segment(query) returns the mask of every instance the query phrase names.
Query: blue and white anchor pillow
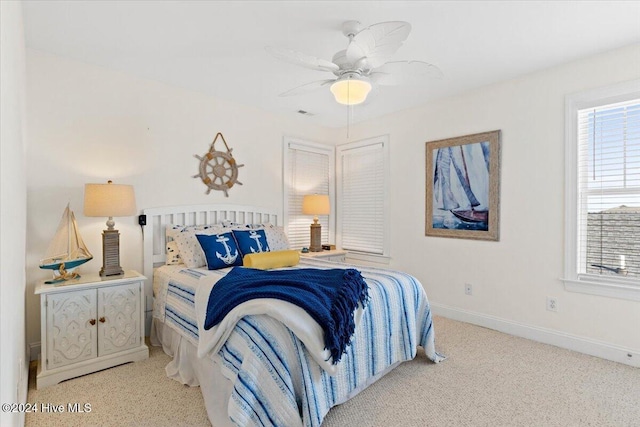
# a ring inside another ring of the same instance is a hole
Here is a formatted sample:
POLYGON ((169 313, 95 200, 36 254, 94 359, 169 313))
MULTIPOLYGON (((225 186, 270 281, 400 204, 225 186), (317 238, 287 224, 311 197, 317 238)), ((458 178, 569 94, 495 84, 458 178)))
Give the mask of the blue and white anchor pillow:
POLYGON ((208 270, 215 270, 228 267, 242 265, 242 255, 237 245, 232 231, 213 235, 196 234, 196 237, 205 255, 208 270))
POLYGON ((248 230, 233 230, 234 237, 235 237, 242 255, 243 256, 254 253, 269 252, 270 250, 265 232, 264 230, 257 230, 252 229, 248 230))
POLYGON ((196 233, 202 235, 211 235, 223 233, 224 229, 218 226, 187 226, 177 230, 179 231, 171 230, 174 232, 173 237, 178 248, 181 260, 187 268, 199 268, 207 265, 203 250, 199 242, 195 237, 196 233))

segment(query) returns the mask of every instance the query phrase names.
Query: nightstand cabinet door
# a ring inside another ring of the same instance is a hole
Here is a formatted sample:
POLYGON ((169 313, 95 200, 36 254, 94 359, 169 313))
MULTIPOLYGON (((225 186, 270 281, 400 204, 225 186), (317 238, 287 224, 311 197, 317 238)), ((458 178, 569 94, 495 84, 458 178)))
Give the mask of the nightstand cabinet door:
POLYGON ((97 357, 96 296, 95 289, 81 291, 47 295, 47 323, 50 327, 50 331, 47 337, 47 369, 53 369, 97 357))
POLYGON ((38 283, 34 292, 41 298, 41 335, 42 339, 41 356, 36 378, 36 384, 38 389, 50 386, 65 380, 115 366, 148 358, 148 348, 145 343, 144 330, 144 297, 143 293, 145 277, 134 271, 127 271, 120 275, 105 277, 89 273, 81 277, 57 284, 38 283))
POLYGON ((98 293, 98 356, 102 356, 141 346, 141 309, 140 305, 141 299, 141 286, 139 282, 129 285, 99 288, 98 293))

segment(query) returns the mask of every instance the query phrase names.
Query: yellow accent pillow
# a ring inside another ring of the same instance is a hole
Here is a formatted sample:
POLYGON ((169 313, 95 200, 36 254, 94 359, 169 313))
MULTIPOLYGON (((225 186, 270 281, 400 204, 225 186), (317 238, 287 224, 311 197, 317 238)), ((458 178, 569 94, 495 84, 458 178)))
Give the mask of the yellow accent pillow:
POLYGON ((297 250, 284 250, 280 251, 276 251, 248 254, 243 257, 243 266, 258 269, 270 269, 282 267, 296 266, 299 262, 299 254, 297 250))

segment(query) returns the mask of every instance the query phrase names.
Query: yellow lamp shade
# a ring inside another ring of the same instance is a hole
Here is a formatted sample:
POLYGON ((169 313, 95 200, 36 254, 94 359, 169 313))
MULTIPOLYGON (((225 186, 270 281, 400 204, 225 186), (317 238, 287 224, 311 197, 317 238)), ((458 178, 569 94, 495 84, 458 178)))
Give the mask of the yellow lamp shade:
POLYGON ((302 210, 303 214, 310 215, 328 215, 330 212, 330 204, 328 195, 305 195, 303 197, 302 210))
POLYGON ((136 213, 136 206, 133 185, 112 184, 110 180, 107 184, 85 184, 84 205, 84 215, 90 217, 114 217, 131 216, 136 213))

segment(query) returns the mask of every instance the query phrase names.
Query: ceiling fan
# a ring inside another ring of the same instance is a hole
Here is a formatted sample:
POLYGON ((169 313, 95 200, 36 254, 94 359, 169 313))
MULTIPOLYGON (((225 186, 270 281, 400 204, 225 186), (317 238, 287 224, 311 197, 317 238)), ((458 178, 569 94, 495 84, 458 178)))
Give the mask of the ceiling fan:
POLYGON ((388 61, 407 38, 411 30, 411 24, 401 21, 392 21, 375 24, 362 29, 359 22, 351 20, 343 23, 342 32, 350 40, 347 48, 336 53, 330 61, 308 55, 286 48, 266 46, 267 52, 278 59, 314 70, 331 72, 335 77, 305 84, 280 94, 280 96, 287 96, 303 94, 330 85, 330 89, 339 104, 354 105, 364 102, 372 88, 376 86, 389 86, 412 82, 422 78, 442 78, 443 74, 437 66, 423 61, 412 60, 406 61, 388 61))

